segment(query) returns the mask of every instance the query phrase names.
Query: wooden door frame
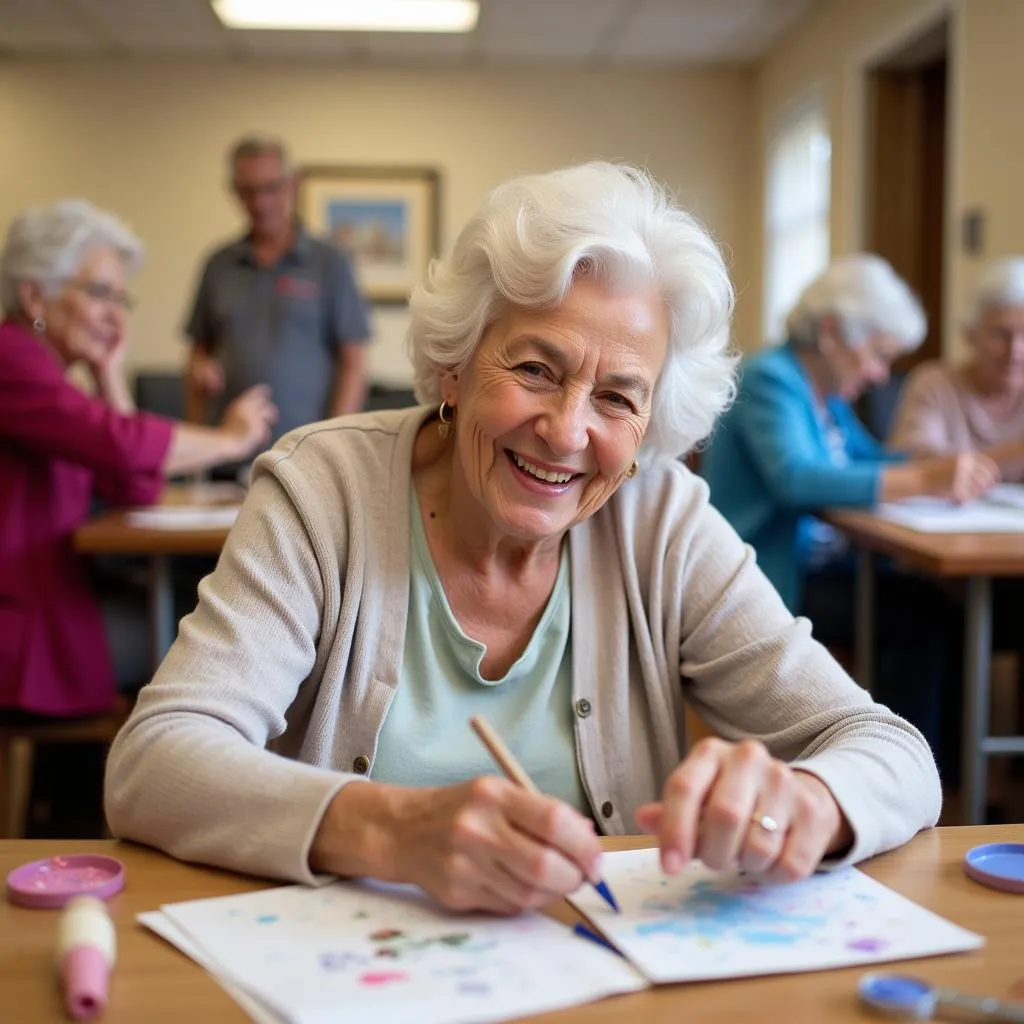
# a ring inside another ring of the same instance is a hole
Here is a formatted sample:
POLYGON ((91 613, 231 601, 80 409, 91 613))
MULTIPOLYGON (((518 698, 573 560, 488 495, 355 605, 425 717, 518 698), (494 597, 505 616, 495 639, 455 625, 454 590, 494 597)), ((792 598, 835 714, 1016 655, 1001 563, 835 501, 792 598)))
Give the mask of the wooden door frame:
POLYGON ((843 205, 837 212, 839 223, 838 237, 848 242, 848 251, 864 251, 869 234, 867 190, 868 180, 866 161, 869 126, 867 116, 871 70, 944 21, 947 26, 947 113, 946 124, 945 221, 947 228, 943 254, 943 309, 941 321, 942 355, 947 359, 956 349, 955 297, 957 293, 956 231, 958 198, 961 192, 961 163, 958 157, 961 115, 961 53, 963 28, 959 0, 926 0, 915 11, 853 55, 843 75, 841 113, 845 128, 842 151, 833 167, 846 184, 843 205))

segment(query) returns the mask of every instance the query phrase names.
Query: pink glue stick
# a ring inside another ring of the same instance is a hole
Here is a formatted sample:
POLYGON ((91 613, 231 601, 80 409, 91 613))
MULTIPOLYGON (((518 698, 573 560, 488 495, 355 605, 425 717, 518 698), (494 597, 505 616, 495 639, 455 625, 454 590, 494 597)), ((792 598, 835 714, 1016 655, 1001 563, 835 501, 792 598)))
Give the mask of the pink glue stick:
POLYGON ((76 1020, 93 1020, 102 1013, 107 1003, 109 978, 116 956, 116 933, 104 902, 95 896, 75 896, 66 904, 59 921, 56 956, 58 973, 63 984, 68 1012, 76 1020))

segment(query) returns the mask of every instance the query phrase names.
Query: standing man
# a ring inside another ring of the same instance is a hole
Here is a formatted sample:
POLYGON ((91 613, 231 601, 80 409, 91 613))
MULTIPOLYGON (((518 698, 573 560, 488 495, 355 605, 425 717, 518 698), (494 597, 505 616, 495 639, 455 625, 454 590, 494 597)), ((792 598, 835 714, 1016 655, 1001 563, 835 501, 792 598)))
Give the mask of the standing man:
POLYGON ((190 419, 207 419, 253 384, 269 384, 279 416, 270 442, 294 428, 322 418, 356 412, 362 407, 365 393, 365 344, 369 335, 365 306, 347 258, 333 244, 308 234, 295 215, 297 182, 284 147, 278 140, 248 136, 234 146, 229 157, 233 190, 248 217, 248 233, 215 251, 205 264, 186 330, 192 344, 185 387, 190 419))

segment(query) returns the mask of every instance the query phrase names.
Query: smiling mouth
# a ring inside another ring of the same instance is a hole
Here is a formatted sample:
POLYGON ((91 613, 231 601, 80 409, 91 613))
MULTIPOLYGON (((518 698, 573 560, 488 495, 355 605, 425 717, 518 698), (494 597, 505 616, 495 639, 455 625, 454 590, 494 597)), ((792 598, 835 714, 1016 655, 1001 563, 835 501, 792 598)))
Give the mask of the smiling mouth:
POLYGON ((519 472, 538 482, 554 486, 564 486, 583 474, 566 471, 557 471, 547 470, 528 461, 512 450, 506 449, 506 454, 513 465, 519 472))

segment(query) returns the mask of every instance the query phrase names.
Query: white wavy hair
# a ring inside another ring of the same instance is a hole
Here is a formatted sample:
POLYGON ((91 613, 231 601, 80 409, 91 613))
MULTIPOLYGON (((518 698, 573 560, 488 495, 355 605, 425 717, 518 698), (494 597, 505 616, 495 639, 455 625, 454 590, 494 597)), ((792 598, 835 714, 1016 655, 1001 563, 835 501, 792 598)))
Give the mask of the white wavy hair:
POLYGON ((551 308, 563 302, 576 276, 584 274, 620 290, 655 286, 666 301, 669 326, 668 352, 655 389, 651 420, 640 450, 641 462, 679 457, 705 438, 735 393, 736 356, 730 351, 728 330, 734 297, 723 255, 707 231, 644 171, 630 166, 596 162, 514 179, 497 188, 464 227, 448 256, 432 261, 426 282, 413 291, 408 345, 415 372, 415 393, 422 403, 440 401, 440 374, 466 367, 486 330, 509 305, 527 308, 551 308))
POLYGON ((1000 259, 987 264, 976 279, 972 293, 965 325, 969 329, 976 328, 986 313, 992 309, 1011 306, 1024 306, 1024 256, 1017 255, 1000 259))
POLYGON ((858 348, 874 331, 884 332, 897 340, 902 352, 912 351, 920 345, 926 335, 927 323, 923 308, 909 287, 885 259, 875 254, 854 254, 834 258, 825 271, 807 286, 786 318, 786 334, 798 347, 816 347, 821 319, 831 316, 837 319, 844 342, 851 348, 858 348))
POLYGON ((119 219, 81 199, 65 199, 46 205, 30 207, 15 218, 9 226, 0 260, 0 304, 8 317, 20 312, 19 283, 29 281, 40 284, 49 295, 59 292, 63 281, 75 274, 86 253, 93 248, 102 245, 110 247, 123 260, 127 272, 134 272, 142 262, 144 250, 141 242, 119 219))

